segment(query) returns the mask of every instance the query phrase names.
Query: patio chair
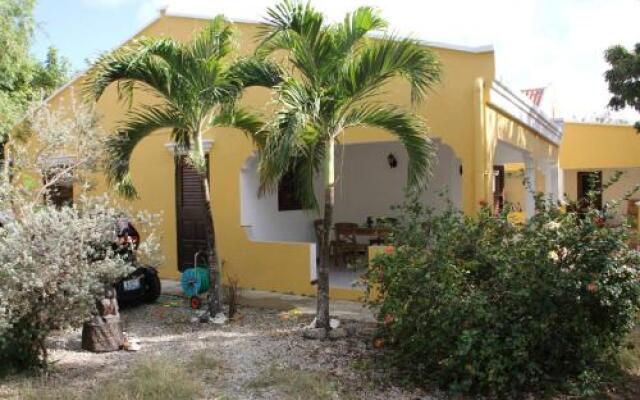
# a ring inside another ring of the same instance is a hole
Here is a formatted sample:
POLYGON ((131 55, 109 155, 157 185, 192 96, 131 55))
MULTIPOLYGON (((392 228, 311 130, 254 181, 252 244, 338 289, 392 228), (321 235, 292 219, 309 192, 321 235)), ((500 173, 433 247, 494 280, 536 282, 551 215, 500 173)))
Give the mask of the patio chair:
POLYGON ((356 223, 347 223, 343 222, 334 224, 335 228, 336 238, 334 246, 336 264, 340 261, 346 265, 349 261, 353 261, 359 257, 366 256, 368 249, 368 245, 359 243, 358 244, 356 235, 358 226, 356 223))

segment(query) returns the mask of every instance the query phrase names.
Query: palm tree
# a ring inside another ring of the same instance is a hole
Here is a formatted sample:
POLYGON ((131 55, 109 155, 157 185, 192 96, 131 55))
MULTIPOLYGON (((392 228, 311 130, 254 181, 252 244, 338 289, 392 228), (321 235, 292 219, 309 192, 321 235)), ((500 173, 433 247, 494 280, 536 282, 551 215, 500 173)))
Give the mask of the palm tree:
POLYGON ((396 136, 408 153, 408 187, 415 190, 423 188, 430 171, 434 157, 434 146, 426 134, 426 127, 421 119, 408 110, 385 102, 379 95, 383 93, 383 86, 391 83, 394 78, 404 79, 410 84, 412 102, 419 102, 434 84, 439 81, 440 67, 434 54, 414 40, 385 33, 375 38, 369 36, 374 31, 383 31, 388 25, 378 12, 369 7, 361 7, 346 16, 341 23, 326 24, 323 15, 307 3, 286 0, 267 10, 268 18, 263 26, 262 39, 255 54, 262 58, 285 54, 287 68, 291 72, 274 89, 281 107, 259 135, 259 170, 262 191, 275 191, 284 173, 293 173, 301 202, 309 207, 319 207, 313 188, 314 176, 322 174, 324 185, 324 218, 318 274, 316 327, 329 330, 329 247, 334 205, 334 184, 335 180, 334 159, 335 146, 342 138, 347 128, 359 126, 379 127, 396 136))
POLYGON ((195 33, 191 41, 184 43, 168 38, 141 38, 132 44, 101 57, 93 68, 87 90, 97 101, 111 83, 116 83, 120 99, 132 103, 134 88, 152 93, 160 101, 155 105, 141 105, 129 110, 125 121, 107 141, 105 167, 108 180, 123 196, 131 198, 137 195, 130 174, 130 160, 133 150, 142 139, 160 129, 170 129, 172 138, 177 145, 188 152, 188 159, 200 174, 207 217, 206 229, 208 258, 211 269, 212 289, 209 296, 209 316, 221 312, 220 295, 220 262, 215 247, 215 235, 209 183, 203 146, 203 133, 212 127, 221 126, 233 126, 251 135, 263 125, 258 118, 235 105, 245 87, 252 86, 270 87, 279 82, 280 70, 276 64, 250 58, 231 60, 230 55, 232 49, 234 29, 222 16, 218 16, 205 28, 195 33))

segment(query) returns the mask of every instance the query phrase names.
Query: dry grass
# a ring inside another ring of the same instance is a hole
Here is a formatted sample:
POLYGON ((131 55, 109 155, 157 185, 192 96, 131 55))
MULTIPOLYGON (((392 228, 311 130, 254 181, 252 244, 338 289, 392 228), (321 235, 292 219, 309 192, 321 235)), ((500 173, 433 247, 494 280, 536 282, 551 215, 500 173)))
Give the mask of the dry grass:
POLYGON ((621 364, 625 371, 631 374, 636 375, 640 375, 640 330, 636 329, 637 330, 632 331, 627 338, 625 346, 623 350, 620 355, 620 360, 621 364))
POLYGON ((249 382, 248 386, 252 389, 260 390, 269 389, 275 390, 281 394, 283 400, 315 400, 352 399, 350 395, 342 390, 339 383, 329 377, 326 373, 318 371, 311 371, 288 368, 286 369, 271 367, 249 382))
MULTIPOLYGON (((194 376, 188 367, 179 364, 166 358, 158 357, 153 357, 134 364, 123 373, 96 384, 94 388, 87 393, 80 393, 76 390, 54 385, 27 386, 21 392, 20 398, 27 400, 78 400, 82 399, 95 400, 188 400, 196 398, 202 393, 202 382, 194 376)), ((193 364, 202 366, 205 361, 199 360, 193 364)))

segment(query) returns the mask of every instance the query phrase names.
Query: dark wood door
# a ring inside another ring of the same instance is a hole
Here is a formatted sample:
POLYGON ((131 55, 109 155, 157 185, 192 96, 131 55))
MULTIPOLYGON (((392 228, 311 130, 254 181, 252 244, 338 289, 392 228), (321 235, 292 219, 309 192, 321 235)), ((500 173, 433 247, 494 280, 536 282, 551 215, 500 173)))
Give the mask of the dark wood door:
POLYGON ((577 200, 580 211, 584 211, 589 204, 589 193, 594 191, 594 206, 599 209, 602 209, 602 171, 579 171, 577 174, 577 200))
POLYGON ((199 251, 198 264, 207 264, 206 251, 207 246, 206 239, 206 209, 204 205, 204 195, 200 176, 197 172, 187 161, 185 157, 181 157, 176 160, 176 186, 178 258, 178 268, 181 272, 186 268, 193 266, 195 254, 199 251))
POLYGON ((501 212, 504 206, 504 198, 505 176, 505 171, 504 166, 500 165, 493 165, 493 175, 494 183, 493 198, 494 212, 497 214, 501 212))

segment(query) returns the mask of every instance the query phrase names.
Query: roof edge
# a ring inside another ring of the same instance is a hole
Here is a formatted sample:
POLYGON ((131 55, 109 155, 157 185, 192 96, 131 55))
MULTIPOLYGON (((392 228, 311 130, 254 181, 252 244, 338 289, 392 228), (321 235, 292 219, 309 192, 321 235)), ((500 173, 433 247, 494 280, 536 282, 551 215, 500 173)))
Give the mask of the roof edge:
MULTIPOLYGON (((494 52, 494 48, 493 44, 477 46, 468 46, 436 41, 428 41, 423 39, 417 38, 420 43, 428 47, 438 48, 457 51, 477 54, 482 53, 494 52)), ((165 8, 160 11, 161 15, 164 16, 179 18, 202 19, 209 19, 213 18, 213 15, 205 13, 173 11, 169 8, 165 8)), ((235 23, 248 24, 261 24, 262 22, 258 20, 243 18, 230 17, 226 16, 229 20, 235 23)), ((381 36, 381 33, 372 33, 371 37, 377 37, 381 36)))
POLYGON ((556 121, 549 117, 539 108, 533 105, 530 100, 523 95, 512 89, 503 83, 497 80, 493 80, 490 90, 489 104, 511 116, 522 124, 536 132, 544 138, 554 144, 559 145, 563 135, 563 128, 556 121))
MULTIPOLYGON (((56 97, 67 89, 88 73, 92 66, 90 66, 78 72, 65 83, 49 95, 42 103, 47 103, 56 97)), ((161 9, 158 16, 146 24, 132 35, 128 37, 112 48, 106 52, 110 52, 120 48, 138 36, 143 32, 159 21, 163 16, 164 14, 161 9)))

